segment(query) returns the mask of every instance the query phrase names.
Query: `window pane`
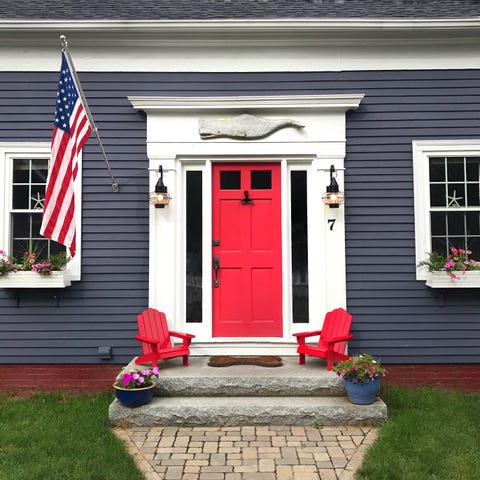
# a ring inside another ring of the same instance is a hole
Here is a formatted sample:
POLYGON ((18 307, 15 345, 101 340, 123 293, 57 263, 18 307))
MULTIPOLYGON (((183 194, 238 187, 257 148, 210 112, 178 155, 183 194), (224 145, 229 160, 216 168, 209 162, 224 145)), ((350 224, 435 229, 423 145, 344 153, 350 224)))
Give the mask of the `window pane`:
POLYGON ((309 319, 308 265, 308 239, 307 216, 307 176, 305 171, 291 171, 291 232, 292 254, 292 293, 293 315, 293 323, 307 323, 309 319))
POLYGON ((440 206, 445 207, 446 205, 446 192, 445 185, 441 184, 443 185, 431 185, 430 188, 430 196, 431 206, 440 206))
POLYGON ((449 236, 454 235, 464 235, 465 233, 464 217, 464 213, 461 212, 457 213, 447 213, 448 225, 448 232, 449 236))
POLYGON ((443 255, 448 255, 448 246, 447 242, 445 238, 432 238, 432 251, 437 252, 443 255))
POLYGON ((467 212, 466 215, 467 235, 480 235, 480 213, 478 212, 467 212))
POLYGON ((36 210, 43 210, 44 206, 45 192, 45 185, 36 184, 31 186, 30 205, 29 209, 36 210))
POLYGON ((267 170, 261 171, 251 171, 251 189, 271 189, 271 171, 267 170))
POLYGON ((467 245, 466 247, 465 237, 459 237, 451 236, 447 239, 449 240, 449 245, 452 246, 453 246, 458 249, 466 249, 467 245))
POLYGON ((439 157, 431 157, 430 160, 430 182, 445 182, 445 160, 443 157, 437 158, 439 157))
POLYGON ((236 190, 240 189, 241 183, 241 171, 220 171, 220 189, 225 190, 236 190))
POLYGON ((457 181, 463 182, 465 178, 464 177, 464 158, 460 157, 449 157, 447 160, 447 177, 449 183, 454 182, 459 182, 457 181))
POLYGON ((465 188, 464 184, 448 184, 448 202, 447 206, 451 208, 460 207, 465 206, 465 188))
POLYGON ((186 294, 186 321, 189 323, 198 323, 202 322, 202 298, 203 294, 202 289, 202 172, 198 171, 186 171, 186 178, 186 275, 187 279, 186 294))
POLYGON ((13 237, 15 238, 28 240, 30 237, 30 230, 31 226, 30 221, 30 214, 26 213, 12 213, 12 219, 13 237))
POLYGON ((13 183, 29 183, 30 178, 29 177, 30 160, 26 159, 13 159, 13 183))
POLYGON ((31 213, 32 223, 32 238, 45 238, 40 236, 40 231, 42 220, 42 213, 31 213))
POLYGON ((58 253, 66 251, 66 247, 54 241, 50 241, 49 244, 49 256, 58 254, 58 253))
POLYGON ((480 182, 480 157, 468 157, 467 156, 466 161, 467 181, 473 181, 480 182))
POLYGON ((480 199, 479 184, 467 184, 467 206, 472 207, 476 207, 480 206, 480 199))
POLYGON ((446 223, 445 219, 446 215, 444 212, 431 212, 431 229, 432 235, 437 236, 446 236, 446 223))
POLYGON ((33 159, 32 162, 32 180, 31 178, 32 183, 41 183, 45 184, 47 179, 48 165, 48 159, 33 159))
POLYGON ((33 251, 38 254, 37 255, 37 259, 40 260, 44 260, 48 258, 50 254, 49 255, 49 250, 48 246, 49 244, 49 240, 44 238, 45 237, 41 237, 39 238, 33 238, 32 240, 32 244, 31 251, 33 251))
POLYGON ((13 209, 29 209, 29 185, 13 185, 13 192, 12 205, 13 209))
POLYGON ((480 261, 480 238, 478 237, 471 237, 473 238, 469 239, 468 245, 468 249, 472 252, 470 256, 470 258, 475 260, 480 261))

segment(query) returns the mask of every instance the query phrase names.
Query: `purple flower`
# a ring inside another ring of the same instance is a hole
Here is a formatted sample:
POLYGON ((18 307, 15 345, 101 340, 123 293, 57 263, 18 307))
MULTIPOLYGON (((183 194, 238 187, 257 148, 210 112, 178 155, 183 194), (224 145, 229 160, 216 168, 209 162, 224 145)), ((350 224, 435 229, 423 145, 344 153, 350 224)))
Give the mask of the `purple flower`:
POLYGON ((132 379, 132 375, 125 373, 123 376, 122 381, 122 385, 126 387, 130 384, 130 382, 132 379))

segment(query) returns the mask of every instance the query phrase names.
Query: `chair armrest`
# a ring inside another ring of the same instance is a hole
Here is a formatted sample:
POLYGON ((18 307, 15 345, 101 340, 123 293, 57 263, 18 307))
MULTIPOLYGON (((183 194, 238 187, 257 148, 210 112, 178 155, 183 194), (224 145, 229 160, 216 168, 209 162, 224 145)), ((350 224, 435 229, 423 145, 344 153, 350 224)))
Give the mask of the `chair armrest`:
POLYGON ((331 343, 336 343, 353 339, 353 336, 351 335, 347 335, 345 336, 333 338, 326 340, 325 341, 330 344, 331 343))
POLYGON ((306 337, 317 336, 321 334, 321 330, 317 330, 319 331, 303 332, 297 333, 293 333, 292 335, 298 338, 298 337, 302 337, 304 338, 306 337))
POLYGON ((160 340, 154 338, 138 335, 134 337, 136 340, 154 345, 160 342, 158 341, 160 340))
POLYGON ((178 332, 174 331, 170 331, 169 334, 172 336, 179 338, 186 339, 190 339, 195 338, 195 335, 190 334, 186 333, 178 332))

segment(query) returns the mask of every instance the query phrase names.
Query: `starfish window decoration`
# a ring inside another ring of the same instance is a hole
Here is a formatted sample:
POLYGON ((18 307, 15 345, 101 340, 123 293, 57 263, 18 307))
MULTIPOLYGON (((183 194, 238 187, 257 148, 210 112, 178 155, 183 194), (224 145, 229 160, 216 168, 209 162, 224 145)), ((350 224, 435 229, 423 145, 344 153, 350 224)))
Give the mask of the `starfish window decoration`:
POLYGON ((454 190, 453 195, 454 196, 447 196, 447 198, 449 201, 447 206, 450 207, 458 208, 461 207, 461 206, 458 201, 463 199, 463 197, 457 197, 456 194, 456 190, 454 190))
POLYGON ((43 210, 44 208, 44 198, 42 199, 39 192, 37 192, 36 196, 37 197, 33 196, 31 198, 33 204, 32 209, 35 210, 43 210))

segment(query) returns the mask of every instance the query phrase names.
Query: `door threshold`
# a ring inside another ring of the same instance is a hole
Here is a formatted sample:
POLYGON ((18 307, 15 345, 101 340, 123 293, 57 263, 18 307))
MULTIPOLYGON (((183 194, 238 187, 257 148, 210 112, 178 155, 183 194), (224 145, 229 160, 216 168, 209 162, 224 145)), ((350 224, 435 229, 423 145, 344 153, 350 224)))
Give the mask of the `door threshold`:
POLYGON ((208 342, 194 342, 190 347, 190 351, 192 356, 217 355, 277 355, 292 356, 297 355, 296 349, 298 344, 290 342, 242 341, 234 340, 236 341, 208 342))

